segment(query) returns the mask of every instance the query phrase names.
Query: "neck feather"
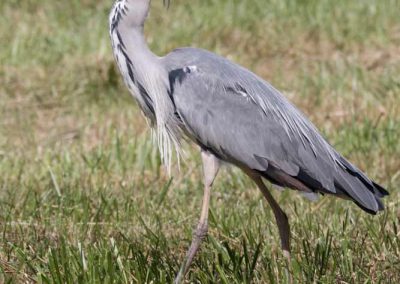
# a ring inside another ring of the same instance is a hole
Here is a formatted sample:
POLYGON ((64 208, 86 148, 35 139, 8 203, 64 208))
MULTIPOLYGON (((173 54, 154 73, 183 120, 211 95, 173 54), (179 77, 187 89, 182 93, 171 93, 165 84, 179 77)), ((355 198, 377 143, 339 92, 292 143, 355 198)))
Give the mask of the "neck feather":
POLYGON ((124 23, 124 17, 122 16, 116 25, 110 24, 110 33, 115 59, 126 84, 132 94, 137 100, 144 113, 153 123, 156 128, 157 134, 157 140, 163 162, 170 171, 171 165, 172 151, 175 147, 179 157, 180 149, 180 131, 179 124, 175 116, 175 110, 174 105, 169 96, 169 81, 168 72, 162 64, 160 58, 153 54, 147 45, 143 32, 143 26, 129 26, 124 23))

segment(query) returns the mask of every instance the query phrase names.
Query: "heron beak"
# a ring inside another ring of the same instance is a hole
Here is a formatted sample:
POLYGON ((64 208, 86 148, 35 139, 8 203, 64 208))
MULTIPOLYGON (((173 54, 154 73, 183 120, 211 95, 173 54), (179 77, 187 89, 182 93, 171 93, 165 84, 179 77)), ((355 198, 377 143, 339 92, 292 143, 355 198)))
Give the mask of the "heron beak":
POLYGON ((169 9, 170 5, 170 0, 163 0, 163 3, 166 8, 169 9))

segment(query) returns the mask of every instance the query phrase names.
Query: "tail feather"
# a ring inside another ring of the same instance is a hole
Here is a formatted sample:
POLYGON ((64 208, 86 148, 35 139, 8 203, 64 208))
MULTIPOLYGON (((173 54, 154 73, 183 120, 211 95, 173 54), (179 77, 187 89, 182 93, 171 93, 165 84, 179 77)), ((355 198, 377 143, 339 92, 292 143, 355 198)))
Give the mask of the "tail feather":
POLYGON ((301 168, 296 176, 290 175, 278 168, 273 166, 269 163, 267 171, 260 172, 263 176, 274 184, 299 190, 300 192, 313 194, 317 193, 334 195, 338 197, 351 200, 365 211, 371 214, 375 214, 379 211, 385 210, 381 199, 389 194, 386 189, 371 180, 362 172, 348 161, 341 157, 340 167, 332 168, 328 175, 332 182, 331 186, 325 185, 320 181, 324 179, 310 173, 306 170, 301 168))
POLYGON ((363 209, 368 209, 367 211, 377 212, 379 208, 379 205, 375 196, 358 178, 353 176, 346 172, 339 170, 335 177, 335 181, 334 183, 336 188, 342 192, 346 194, 358 205, 363 209))
POLYGON ((345 193, 351 199, 361 208, 368 213, 375 214, 379 211, 384 210, 384 205, 380 199, 389 194, 384 188, 375 183, 370 180, 359 170, 353 166, 349 163, 347 164, 351 166, 350 168, 346 166, 347 170, 339 170, 335 176, 335 188, 339 191, 345 193))
POLYGON ((375 190, 375 195, 379 197, 380 198, 382 198, 389 195, 389 192, 384 188, 378 184, 374 182, 372 182, 375 190))

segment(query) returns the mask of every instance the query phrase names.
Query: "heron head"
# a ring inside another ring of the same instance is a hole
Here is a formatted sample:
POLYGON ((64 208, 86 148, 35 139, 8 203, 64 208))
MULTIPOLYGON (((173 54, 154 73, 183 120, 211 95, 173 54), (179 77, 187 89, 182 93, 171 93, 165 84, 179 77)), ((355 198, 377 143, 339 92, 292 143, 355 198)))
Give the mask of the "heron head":
POLYGON ((117 0, 114 4, 110 14, 110 22, 111 26, 116 26, 122 23, 125 25, 132 27, 138 27, 143 26, 148 14, 151 0, 117 0))

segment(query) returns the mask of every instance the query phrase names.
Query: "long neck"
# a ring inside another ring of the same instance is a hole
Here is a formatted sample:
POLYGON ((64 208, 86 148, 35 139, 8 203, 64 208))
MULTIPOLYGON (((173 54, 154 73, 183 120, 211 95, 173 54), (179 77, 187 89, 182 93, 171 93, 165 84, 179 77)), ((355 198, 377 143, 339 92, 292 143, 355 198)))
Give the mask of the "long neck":
POLYGON ((157 138, 162 160, 170 169, 172 152, 173 147, 178 151, 180 145, 179 143, 180 131, 178 123, 175 116, 175 107, 169 95, 169 78, 167 70, 161 62, 160 58, 153 54, 148 47, 143 34, 143 24, 139 25, 132 25, 127 22, 131 15, 124 13, 114 13, 110 20, 110 34, 115 58, 123 78, 131 93, 137 100, 145 115, 155 124, 157 132, 157 138))
POLYGON ((145 115, 154 123, 156 118, 155 109, 154 93, 158 93, 161 91, 152 89, 159 84, 166 89, 165 85, 168 75, 161 64, 159 59, 156 55, 152 53, 147 44, 143 32, 143 26, 130 26, 125 23, 123 16, 114 27, 110 29, 110 33, 114 55, 123 78, 132 95, 136 98, 145 115))
POLYGON ((138 27, 128 27, 122 24, 116 29, 119 34, 118 39, 121 43, 126 51, 128 56, 135 66, 140 67, 137 65, 146 64, 158 64, 159 60, 157 56, 150 50, 145 39, 142 26, 138 27))
MULTIPOLYGON (((117 58, 122 55, 123 59, 131 64, 139 75, 146 71, 146 65, 157 65, 159 61, 158 57, 153 54, 148 47, 143 32, 145 20, 146 20, 149 8, 149 0, 136 1, 124 0, 118 0, 114 5, 110 15, 110 34, 113 46, 113 50, 117 60, 121 58, 117 58)), ((123 73, 124 69, 120 71, 123 73)))

